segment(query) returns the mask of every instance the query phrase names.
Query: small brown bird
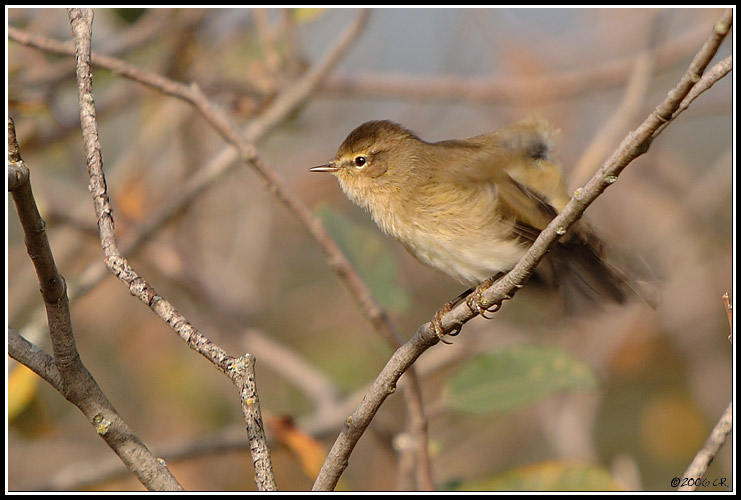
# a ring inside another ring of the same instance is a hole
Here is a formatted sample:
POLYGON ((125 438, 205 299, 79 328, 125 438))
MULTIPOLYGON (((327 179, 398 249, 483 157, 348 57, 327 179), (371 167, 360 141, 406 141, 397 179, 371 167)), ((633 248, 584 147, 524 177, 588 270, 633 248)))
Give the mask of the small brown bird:
MULTIPOLYGON (((334 159, 327 164, 312 168, 312 172, 330 172, 338 179, 342 189, 353 202, 367 210, 380 228, 396 239, 418 260, 451 276, 466 286, 473 287, 495 275, 509 271, 519 260, 538 235, 570 200, 559 166, 552 153, 552 131, 544 120, 533 117, 487 134, 465 139, 427 143, 402 126, 389 121, 369 121, 354 129, 340 146, 334 159)), ((629 274, 633 266, 617 265, 620 259, 610 259, 604 244, 584 221, 579 221, 563 236, 537 268, 536 273, 544 282, 558 286, 568 312, 580 312, 587 305, 604 300, 622 303, 632 294, 645 295, 629 274)))

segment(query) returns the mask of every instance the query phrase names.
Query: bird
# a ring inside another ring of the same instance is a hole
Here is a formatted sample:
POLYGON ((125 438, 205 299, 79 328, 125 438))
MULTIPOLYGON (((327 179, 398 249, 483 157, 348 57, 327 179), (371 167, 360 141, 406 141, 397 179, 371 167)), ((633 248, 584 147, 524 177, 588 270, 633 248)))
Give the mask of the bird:
MULTIPOLYGON (((450 276, 470 288, 436 314, 434 325, 436 332, 442 331, 439 322, 443 314, 482 283, 488 284, 511 269, 521 258, 540 233, 566 205, 570 198, 560 165, 554 154, 554 129, 540 116, 532 116, 495 131, 469 138, 427 142, 400 124, 387 120, 367 121, 350 132, 331 161, 309 170, 334 174, 347 198, 367 211, 381 230, 398 241, 419 261, 450 276)), ((588 222, 580 219, 558 240, 536 269, 538 280, 559 289, 567 313, 576 314, 602 302, 624 303, 632 296, 639 296, 651 304, 655 301, 641 283, 651 272, 645 264, 611 249, 588 222)), ((482 314, 481 303, 475 302, 476 308, 482 314)))

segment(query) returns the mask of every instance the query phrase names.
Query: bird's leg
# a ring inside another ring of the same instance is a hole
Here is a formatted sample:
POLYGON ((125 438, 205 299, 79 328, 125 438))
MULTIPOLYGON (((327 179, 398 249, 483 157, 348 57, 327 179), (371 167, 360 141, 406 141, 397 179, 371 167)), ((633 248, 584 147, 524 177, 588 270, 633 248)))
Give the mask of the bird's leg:
POLYGON ((492 316, 487 316, 486 312, 492 314, 498 311, 501 307, 503 301, 499 301, 492 304, 487 302, 482 295, 489 287, 502 277, 504 273, 500 273, 483 281, 469 294, 466 300, 466 304, 473 313, 476 313, 487 319, 492 319, 492 316))
MULTIPOLYGON (((483 281, 475 288, 468 289, 436 311, 432 320, 432 324, 435 334, 444 343, 451 344, 444 339, 445 334, 442 327, 442 317, 464 300, 469 308, 474 314, 478 314, 487 319, 493 319, 485 313, 493 314, 501 308, 502 301, 491 304, 486 301, 482 296, 483 292, 487 289, 506 273, 500 273, 483 281)), ((460 333, 462 325, 458 325, 450 332, 446 334, 449 336, 455 336, 460 333)), ((506 300, 512 297, 505 297, 506 300)))
MULTIPOLYGON (((432 320, 432 324, 435 334, 444 343, 451 344, 444 339, 445 334, 442 327, 442 317, 453 309, 457 305, 469 296, 473 291, 473 289, 468 289, 454 299, 445 304, 437 311, 436 311, 432 320)), ((455 336, 460 333, 461 325, 457 325, 452 331, 446 335, 455 336)))

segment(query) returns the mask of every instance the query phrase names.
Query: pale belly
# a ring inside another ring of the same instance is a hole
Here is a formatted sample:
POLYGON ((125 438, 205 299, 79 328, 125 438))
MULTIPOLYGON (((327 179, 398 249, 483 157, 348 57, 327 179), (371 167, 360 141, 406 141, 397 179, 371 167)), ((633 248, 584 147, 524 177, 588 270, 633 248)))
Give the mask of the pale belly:
POLYGON ((490 234, 482 237, 461 239, 414 231, 405 237, 393 235, 405 246, 410 253, 423 263, 441 271, 467 286, 474 286, 487 279, 501 272, 509 271, 519 260, 526 251, 526 247, 514 240, 503 240, 490 234))

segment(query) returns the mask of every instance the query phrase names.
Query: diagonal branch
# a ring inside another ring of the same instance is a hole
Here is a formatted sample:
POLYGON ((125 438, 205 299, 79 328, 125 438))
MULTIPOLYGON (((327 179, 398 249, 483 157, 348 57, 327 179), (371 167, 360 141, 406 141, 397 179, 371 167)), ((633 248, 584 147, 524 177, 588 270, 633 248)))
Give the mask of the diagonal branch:
MULTIPOLYGON (((532 273, 535 267, 559 237, 575 222, 579 219, 589 205, 610 186, 616 182, 620 173, 633 160, 647 151, 651 143, 664 128, 664 124, 673 121, 678 114, 681 104, 696 84, 700 88, 706 89, 719 80, 725 73, 714 70, 703 76, 704 70, 712 59, 724 37, 730 29, 732 22, 732 10, 727 10, 716 24, 712 34, 694 58, 685 74, 674 89, 670 90, 667 96, 634 131, 630 132, 603 165, 583 187, 576 189, 571 200, 564 209, 542 232, 520 261, 511 271, 482 294, 482 298, 489 304, 497 305, 511 298, 532 273)), ((464 304, 460 304, 443 318, 443 331, 448 332, 477 315, 464 304)))
MULTIPOLYGON (((647 151, 658 130, 663 123, 672 121, 684 98, 688 95, 695 83, 708 84, 702 80, 707 77, 711 82, 719 81, 718 74, 714 72, 702 77, 704 70, 711 61, 732 24, 732 10, 728 9, 721 17, 710 36, 693 60, 684 76, 635 131, 630 132, 609 158, 584 187, 576 190, 573 197, 564 209, 543 231, 514 268, 482 293, 482 302, 493 304, 496 309, 506 300, 510 299, 532 273, 535 267, 556 241, 583 213, 590 204, 609 186, 615 183, 623 169, 633 160, 647 151)), ((427 323, 420 326, 410 340, 396 351, 376 379, 361 403, 347 420, 332 448, 313 486, 313 490, 333 490, 348 464, 350 454, 382 403, 394 390, 399 378, 425 350, 439 342, 431 323, 427 323)), ((442 327, 445 334, 458 328, 477 315, 463 302, 442 317, 442 327)))
MULTIPOLYGON (((500 104, 508 106, 542 104, 581 97, 586 93, 604 89, 620 88, 624 85, 634 64, 634 57, 624 57, 584 67, 543 74, 509 75, 502 77, 491 75, 469 77, 457 75, 444 75, 434 78, 409 74, 383 74, 356 71, 351 74, 332 74, 322 85, 322 92, 332 95, 379 96, 430 100, 435 102, 454 101, 477 102, 489 104, 500 104)), ((657 70, 664 71, 696 49, 698 43, 706 37, 705 29, 695 28, 661 44, 654 52, 657 70)))
MULTIPOLYGON (((702 448, 696 455, 681 477, 699 481, 705 474, 710 464, 717 455, 719 451, 733 430, 733 403, 731 401, 714 427, 702 448)), ((678 491, 694 491, 698 485, 696 481, 690 484, 684 484, 678 488, 678 491)))
MULTIPOLYGON (((707 439, 700 451, 696 454, 692 461, 683 474, 681 478, 690 479, 694 479, 697 481, 681 484, 677 491, 695 491, 701 478, 705 476, 708 468, 733 430, 733 401, 731 401, 712 430, 710 435, 707 439)), ((727 291, 722 297, 728 317, 731 333, 728 340, 732 342, 733 327, 732 308, 732 304, 727 291)))

